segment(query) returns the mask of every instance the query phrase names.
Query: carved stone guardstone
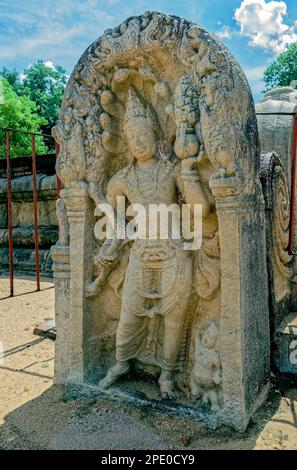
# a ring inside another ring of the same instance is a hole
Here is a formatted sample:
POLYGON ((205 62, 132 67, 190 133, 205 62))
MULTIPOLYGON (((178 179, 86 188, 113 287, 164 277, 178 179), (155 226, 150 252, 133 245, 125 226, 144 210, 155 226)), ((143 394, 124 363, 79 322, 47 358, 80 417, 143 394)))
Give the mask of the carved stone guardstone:
MULTIPOLYGON (((56 315, 60 320, 58 325, 57 351, 67 328, 70 332, 67 352, 69 372, 66 381, 67 391, 74 396, 92 396, 102 394, 112 399, 127 400, 194 417, 213 427, 226 423, 240 431, 245 430, 254 411, 265 400, 269 384, 269 323, 264 202, 259 176, 260 159, 256 117, 251 92, 243 72, 230 53, 215 36, 187 20, 154 12, 146 12, 143 16, 129 18, 116 28, 107 31, 85 51, 69 79, 58 124, 53 133, 61 146, 56 170, 64 184, 60 204, 66 206, 60 219, 60 239, 53 251, 57 298, 56 315), (183 240, 176 240, 171 234, 167 239, 105 240, 99 240, 96 228, 102 219, 98 204, 109 202, 117 221, 120 217, 116 202, 120 195, 129 204, 141 204, 147 208, 151 204, 202 204, 202 244, 199 250, 184 250, 183 240), (70 263, 69 269, 61 270, 61 263, 67 265, 67 249, 70 263), (69 222, 70 236, 64 235, 69 222)), ((67 375, 59 353, 56 359, 56 381, 67 375)))
POLYGON ((65 383, 70 371, 70 331, 71 327, 70 320, 70 267, 69 244, 69 231, 66 208, 63 199, 59 199, 56 204, 57 206, 57 216, 59 223, 59 239, 55 246, 51 247, 51 253, 53 260, 53 264, 55 287, 55 323, 58 333, 55 343, 55 364, 54 383, 59 384, 65 383))
POLYGON ((264 96, 256 105, 257 118, 259 130, 259 135, 262 153, 274 152, 278 154, 280 158, 288 180, 290 190, 291 174, 291 168, 293 137, 293 131, 294 113, 297 113, 297 89, 290 86, 285 87, 278 87, 266 92, 264 96))
POLYGON ((291 290, 290 281, 294 273, 294 257, 288 253, 290 218, 290 200, 287 181, 286 174, 280 159, 276 153, 272 152, 270 153, 265 153, 261 155, 261 168, 260 177, 262 184, 265 202, 266 222, 267 258, 267 263, 269 286, 270 310, 270 330, 272 337, 272 345, 276 339, 273 337, 279 324, 283 321, 285 316, 290 312, 291 302, 291 290))
MULTIPOLYGON (((291 371, 295 368, 290 363, 290 351, 287 332, 292 321, 292 310, 296 310, 296 276, 293 276, 296 271, 296 258, 288 254, 289 240, 291 187, 292 175, 294 120, 297 109, 297 94, 296 85, 293 81, 291 86, 274 88, 266 93, 261 101, 256 104, 256 108, 260 140, 262 153, 261 158, 261 180, 263 188, 266 210, 267 259, 270 305, 270 327, 272 355, 272 365, 277 372, 284 372, 291 371)), ((295 194, 294 208, 293 251, 297 246, 297 195, 295 194)))
MULTIPOLYGON (((256 108, 260 142, 261 146, 261 152, 266 154, 270 152, 275 152, 279 157, 283 167, 286 176, 289 193, 291 190, 292 166, 293 132, 294 122, 294 116, 297 112, 297 89, 291 86, 285 87, 278 87, 268 91, 260 101, 256 104, 256 108)), ((295 213, 294 236, 294 246, 297 246, 297 219, 296 215, 297 201, 297 197, 295 194, 295 213)))

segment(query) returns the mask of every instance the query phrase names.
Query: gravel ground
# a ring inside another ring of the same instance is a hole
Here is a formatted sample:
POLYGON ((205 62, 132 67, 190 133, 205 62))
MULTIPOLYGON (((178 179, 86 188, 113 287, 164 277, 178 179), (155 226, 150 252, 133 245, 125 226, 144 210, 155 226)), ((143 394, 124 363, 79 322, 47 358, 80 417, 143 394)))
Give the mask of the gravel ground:
POLYGON ((15 279, 15 298, 9 298, 9 279, 0 276, 0 338, 4 353, 0 365, 0 449, 146 449, 297 449, 297 389, 273 386, 267 403, 258 411, 246 433, 242 435, 227 428, 222 428, 212 431, 193 421, 176 417, 169 417, 161 413, 146 409, 138 409, 132 406, 104 400, 75 401, 66 399, 62 387, 52 385, 54 348, 54 341, 32 335, 35 324, 54 317, 54 292, 52 282, 41 282, 41 292, 36 292, 34 279, 15 279))

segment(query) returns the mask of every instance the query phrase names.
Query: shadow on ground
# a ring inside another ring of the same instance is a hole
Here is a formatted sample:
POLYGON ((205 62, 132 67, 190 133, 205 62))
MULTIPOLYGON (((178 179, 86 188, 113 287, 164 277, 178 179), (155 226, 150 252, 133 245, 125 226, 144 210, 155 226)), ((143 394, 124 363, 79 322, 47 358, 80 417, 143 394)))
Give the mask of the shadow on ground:
POLYGON ((297 389, 282 390, 282 394, 273 386, 268 401, 256 414, 245 434, 241 434, 224 427, 213 431, 194 421, 177 417, 165 415, 147 408, 138 409, 128 404, 121 404, 107 400, 92 400, 86 401, 70 400, 63 394, 63 387, 54 385, 37 397, 7 415, 0 430, 0 448, 7 449, 101 449, 106 450, 121 449, 212 449, 297 448, 297 389))

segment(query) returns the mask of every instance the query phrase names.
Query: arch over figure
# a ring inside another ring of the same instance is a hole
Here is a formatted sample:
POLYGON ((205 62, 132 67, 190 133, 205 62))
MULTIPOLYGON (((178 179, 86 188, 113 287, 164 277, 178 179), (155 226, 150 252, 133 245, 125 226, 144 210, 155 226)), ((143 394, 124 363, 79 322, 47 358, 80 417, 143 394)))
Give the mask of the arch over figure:
POLYGON ((85 395, 102 393, 113 394, 124 384, 130 390, 129 399, 138 401, 134 391, 142 391, 150 399, 175 400, 180 408, 188 405, 198 418, 213 426, 226 423, 244 432, 254 410, 265 400, 269 381, 269 326, 263 197, 259 177, 260 156, 256 120, 251 92, 240 66, 216 37, 187 20, 155 12, 146 12, 142 16, 129 18, 116 28, 107 31, 85 51, 74 69, 67 86, 59 121, 53 132, 61 148, 56 170, 64 184, 61 197, 64 202, 60 223, 70 227, 70 243, 64 235, 53 250, 56 290, 57 327, 65 343, 57 341, 56 382, 66 382, 69 393, 85 395), (154 239, 121 239, 98 241, 94 235, 94 225, 101 215, 98 206, 108 203, 112 206, 116 221, 120 217, 116 197, 124 197, 127 204, 142 204, 147 211, 150 204, 202 204, 203 230, 200 250, 184 250, 182 240, 176 240, 171 232, 166 240, 157 233, 154 239), (158 378, 160 389, 153 379, 158 378), (208 409, 201 414, 201 406, 208 409))

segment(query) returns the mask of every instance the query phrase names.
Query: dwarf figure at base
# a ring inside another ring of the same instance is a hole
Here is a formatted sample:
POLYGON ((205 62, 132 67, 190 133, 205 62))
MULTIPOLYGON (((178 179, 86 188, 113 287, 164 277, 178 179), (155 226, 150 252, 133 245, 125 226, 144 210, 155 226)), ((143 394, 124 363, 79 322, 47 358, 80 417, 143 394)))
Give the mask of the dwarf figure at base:
POLYGON ((192 397, 201 398, 205 404, 210 404, 212 408, 222 407, 222 391, 220 386, 222 381, 222 375, 221 364, 219 354, 216 349, 219 333, 218 327, 214 321, 204 332, 201 338, 197 335, 195 343, 195 362, 191 373, 190 384, 192 397))

